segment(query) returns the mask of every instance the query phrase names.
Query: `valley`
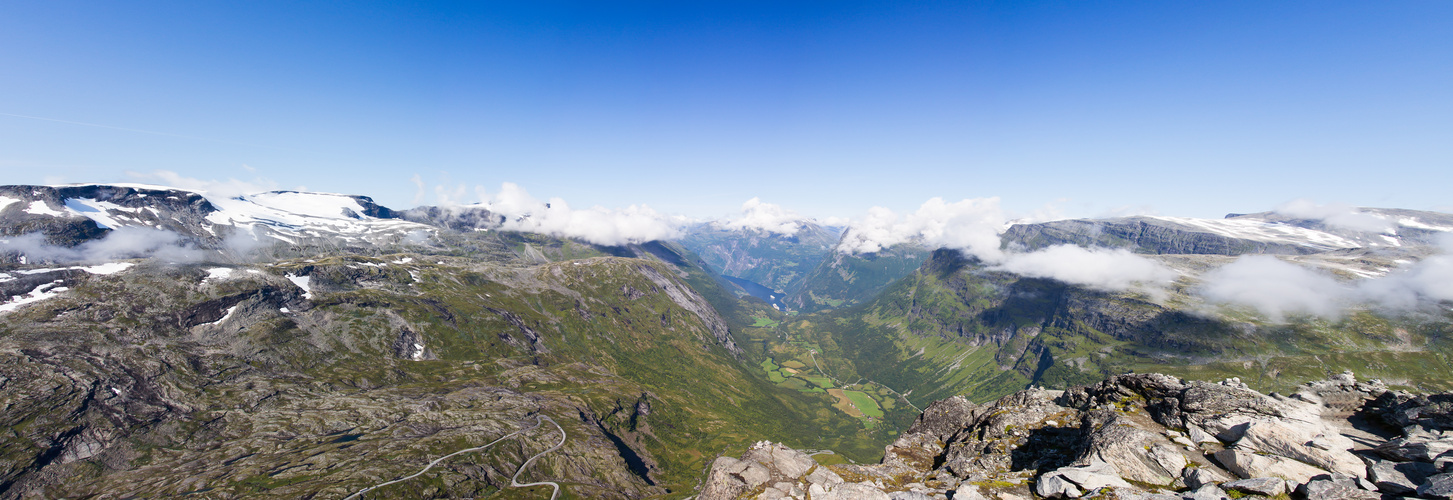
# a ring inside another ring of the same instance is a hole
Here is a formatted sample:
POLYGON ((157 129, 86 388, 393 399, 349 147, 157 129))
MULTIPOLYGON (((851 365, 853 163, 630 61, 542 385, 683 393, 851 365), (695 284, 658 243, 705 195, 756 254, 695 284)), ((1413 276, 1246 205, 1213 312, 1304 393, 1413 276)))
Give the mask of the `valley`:
POLYGON ((683 498, 696 495, 717 457, 741 455, 762 439, 805 450, 821 465, 874 464, 932 404, 956 397, 981 405, 1032 387, 1063 390, 1130 373, 1161 373, 1189 380, 1238 379, 1257 392, 1286 392, 1347 369, 1401 391, 1453 391, 1453 310, 1447 301, 1414 294, 1370 294, 1437 270, 1453 215, 1369 208, 1369 212, 1397 228, 1371 233, 1269 214, 1242 215, 1223 220, 1160 219, 1068 220, 1006 227, 1000 253, 905 241, 865 254, 837 250, 841 233, 804 220, 793 233, 699 225, 679 238, 610 245, 512 228, 485 207, 387 209, 365 197, 289 192, 265 193, 215 203, 202 194, 156 186, 0 186, 0 273, 0 403, 4 408, 0 485, 2 498, 146 496, 341 498, 363 491, 375 498, 532 497, 557 489, 562 497, 683 498), (1365 295, 1335 313, 1268 312, 1251 303, 1217 302, 1206 288, 1247 255, 1307 270, 1365 295), (1110 286, 1019 264, 1046 252, 1075 250, 1153 267, 1164 282, 1110 286))

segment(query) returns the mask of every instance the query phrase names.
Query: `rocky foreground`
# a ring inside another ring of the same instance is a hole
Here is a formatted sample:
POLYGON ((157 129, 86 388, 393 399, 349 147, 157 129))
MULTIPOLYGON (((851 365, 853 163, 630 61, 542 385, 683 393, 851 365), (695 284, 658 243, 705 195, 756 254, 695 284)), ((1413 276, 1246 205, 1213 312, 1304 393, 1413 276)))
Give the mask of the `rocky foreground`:
POLYGON ((1158 373, 1115 376, 1098 384, 1064 391, 1029 389, 980 406, 959 396, 934 403, 886 451, 882 463, 874 465, 820 465, 807 454, 770 442, 757 443, 739 459, 724 456, 715 461, 699 498, 703 500, 739 498, 884 499, 967 499, 1088 498, 1157 500, 1247 498, 1370 499, 1413 498, 1453 499, 1453 393, 1418 395, 1389 390, 1379 381, 1357 382, 1350 372, 1325 381, 1306 384, 1291 396, 1260 394, 1234 378, 1220 383, 1186 381, 1158 373))

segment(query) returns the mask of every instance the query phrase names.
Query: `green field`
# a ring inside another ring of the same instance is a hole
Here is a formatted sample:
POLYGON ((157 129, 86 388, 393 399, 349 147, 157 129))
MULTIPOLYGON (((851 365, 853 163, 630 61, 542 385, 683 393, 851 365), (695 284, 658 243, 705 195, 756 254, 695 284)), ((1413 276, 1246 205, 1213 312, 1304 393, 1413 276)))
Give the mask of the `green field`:
POLYGON ((873 397, 865 393, 857 391, 844 391, 844 395, 866 416, 876 418, 882 418, 884 414, 877 402, 873 397))

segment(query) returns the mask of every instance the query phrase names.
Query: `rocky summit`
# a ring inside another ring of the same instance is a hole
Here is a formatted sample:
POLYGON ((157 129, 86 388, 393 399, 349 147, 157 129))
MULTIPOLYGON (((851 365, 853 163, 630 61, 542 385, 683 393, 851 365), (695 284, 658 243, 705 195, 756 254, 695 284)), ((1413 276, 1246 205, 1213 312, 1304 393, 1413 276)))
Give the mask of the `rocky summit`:
POLYGON ((1368 499, 1417 498, 1453 499, 1453 393, 1417 395, 1388 389, 1380 380, 1358 381, 1351 372, 1301 386, 1292 395, 1261 394, 1235 378, 1219 382, 1188 381, 1161 374, 1128 374, 1065 390, 1025 389, 983 406, 955 396, 928 405, 911 427, 885 449, 881 464, 822 464, 813 457, 823 452, 796 450, 775 442, 758 442, 739 458, 720 457, 713 463, 699 499, 978 499, 1083 498, 1163 500, 1205 500, 1242 498, 1368 499))

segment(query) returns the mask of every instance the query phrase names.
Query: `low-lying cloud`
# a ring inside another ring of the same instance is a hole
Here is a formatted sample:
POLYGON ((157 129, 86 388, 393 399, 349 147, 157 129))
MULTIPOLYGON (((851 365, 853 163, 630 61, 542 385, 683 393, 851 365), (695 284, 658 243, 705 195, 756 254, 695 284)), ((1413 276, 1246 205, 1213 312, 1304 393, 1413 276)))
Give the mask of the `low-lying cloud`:
POLYGON ((663 215, 644 205, 632 205, 623 209, 608 209, 601 207, 574 210, 561 198, 552 198, 547 202, 538 201, 524 189, 512 183, 504 183, 500 192, 488 198, 484 205, 489 210, 507 218, 501 229, 532 232, 561 237, 578 238, 592 243, 604 245, 618 245, 673 238, 679 234, 680 221, 663 215))
POLYGON ((759 198, 755 197, 746 201, 742 206, 741 216, 720 222, 719 226, 726 229, 737 230, 757 230, 789 236, 795 234, 801 229, 803 217, 776 204, 762 202, 759 198))
POLYGON ((1289 315, 1297 314, 1336 318, 1354 304, 1368 304, 1392 310, 1411 310, 1431 301, 1453 301, 1453 235, 1445 235, 1440 244, 1441 252, 1381 277, 1342 283, 1325 273, 1268 256, 1243 256, 1232 263, 1206 273, 1198 294, 1214 303, 1231 304, 1250 307, 1274 321, 1282 321, 1289 315))
POLYGON ((1030 252, 1007 252, 1001 249, 1001 234, 1010 226, 1010 219, 1001 208, 999 198, 964 199, 951 203, 939 198, 929 199, 915 212, 901 215, 880 206, 870 209, 867 217, 850 225, 837 251, 847 253, 871 253, 903 243, 915 243, 930 248, 951 248, 960 250, 979 259, 994 268, 1026 276, 1053 279, 1072 284, 1113 291, 1121 291, 1136 288, 1151 290, 1161 288, 1176 278, 1176 272, 1158 263, 1127 251, 1098 248, 1084 248, 1072 245, 1061 245, 1030 252))
POLYGON ((1395 222, 1373 214, 1364 212, 1354 206, 1343 204, 1320 204, 1304 199, 1298 199, 1277 207, 1274 212, 1282 215, 1304 219, 1319 220, 1331 227, 1365 232, 1382 233, 1397 226, 1395 222))
POLYGON ((172 263, 199 262, 207 256, 207 252, 195 247, 182 236, 172 231, 135 227, 120 227, 110 231, 101 239, 87 241, 73 247, 67 247, 49 244, 41 234, 33 233, 0 241, 0 251, 15 252, 25 256, 29 263, 51 262, 56 263, 100 263, 122 259, 145 258, 172 263))
POLYGON ((1153 288, 1164 286, 1175 280, 1179 274, 1160 264, 1123 249, 1085 248, 1072 245, 1059 245, 1032 252, 1004 254, 1002 261, 993 267, 1025 276, 1056 279, 1063 282, 1107 290, 1126 290, 1142 286, 1153 288))
POLYGON ((1214 303, 1238 305, 1251 307, 1274 321, 1283 321, 1289 314, 1332 316, 1339 315, 1350 290, 1330 276, 1271 256, 1261 255, 1246 255, 1231 263, 1208 272, 1202 276, 1203 282, 1199 291, 1201 296, 1214 303))

